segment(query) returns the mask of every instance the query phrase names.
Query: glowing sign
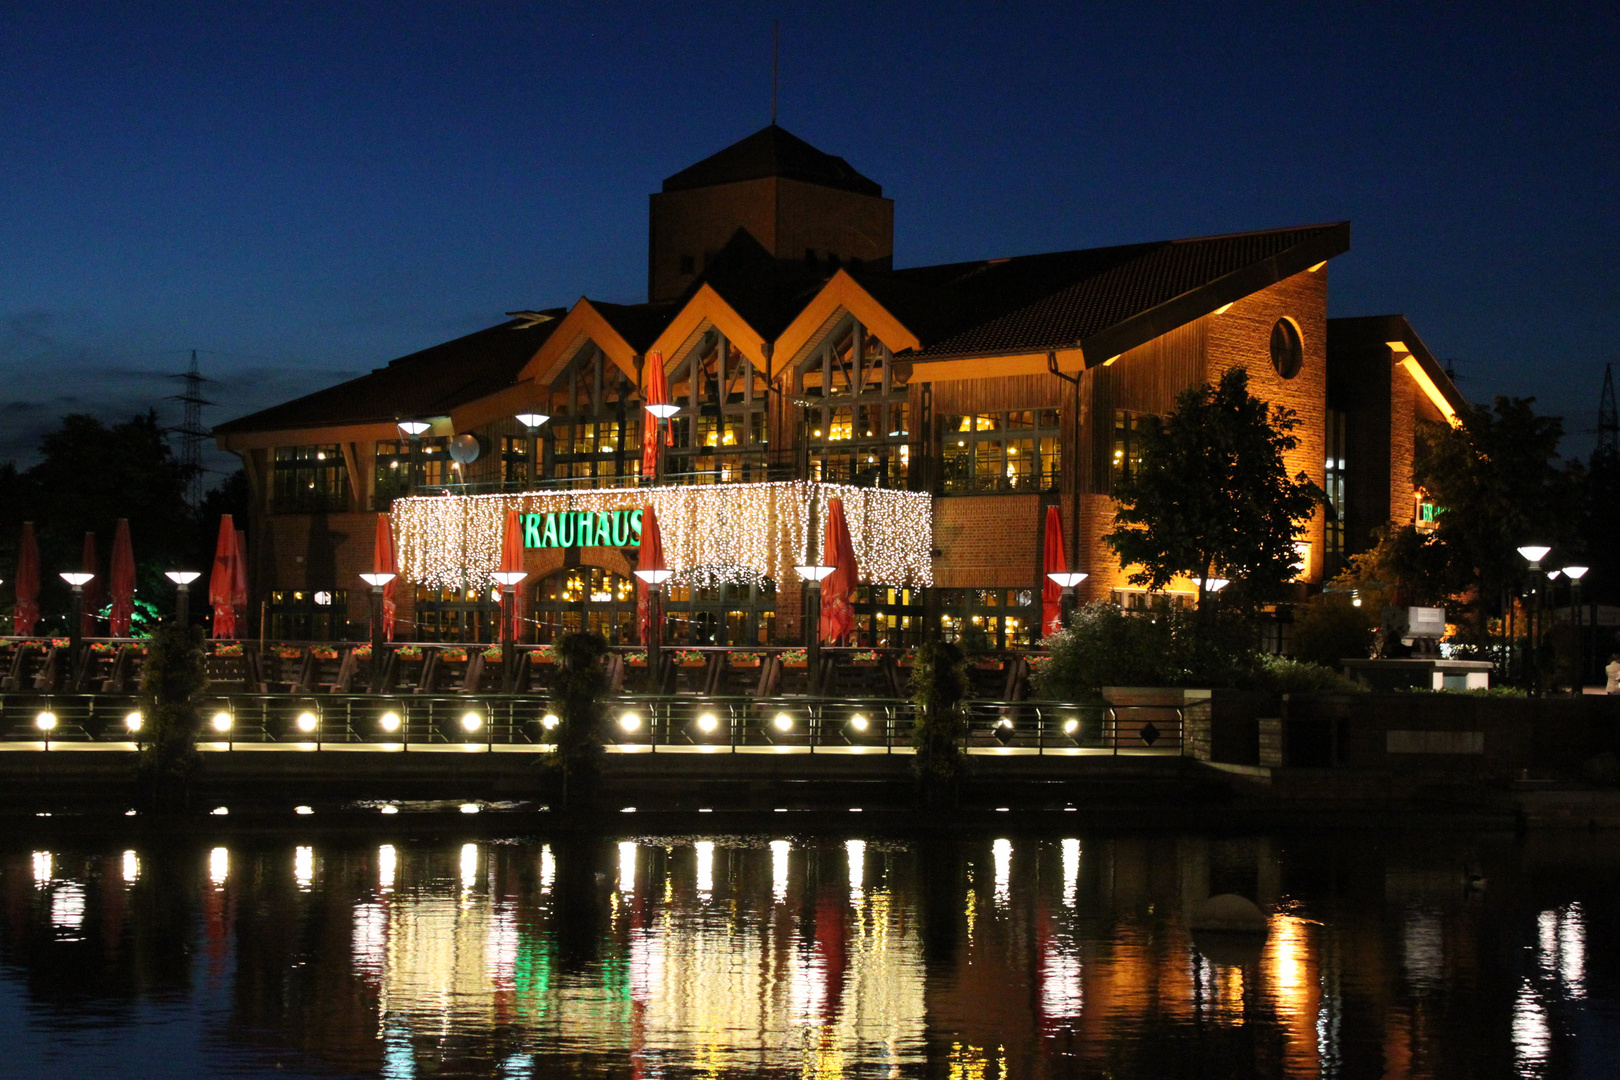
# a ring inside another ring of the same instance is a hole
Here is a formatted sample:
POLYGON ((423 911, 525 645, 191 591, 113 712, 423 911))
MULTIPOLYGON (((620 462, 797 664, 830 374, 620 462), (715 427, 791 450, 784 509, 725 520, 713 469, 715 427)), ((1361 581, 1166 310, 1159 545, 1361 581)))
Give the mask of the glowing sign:
POLYGON ((576 547, 640 547, 643 510, 637 509, 599 512, 577 511, 521 514, 525 548, 576 547))

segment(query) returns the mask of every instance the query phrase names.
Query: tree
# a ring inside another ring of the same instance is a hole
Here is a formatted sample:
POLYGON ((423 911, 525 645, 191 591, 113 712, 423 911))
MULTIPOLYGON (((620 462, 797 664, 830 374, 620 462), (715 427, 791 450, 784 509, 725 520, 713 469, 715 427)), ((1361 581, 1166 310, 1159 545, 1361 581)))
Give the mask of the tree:
POLYGON ((1566 550, 1577 539, 1579 470, 1563 466, 1557 453, 1563 426, 1558 418, 1534 415, 1532 399, 1498 397, 1491 406, 1465 406, 1455 427, 1427 423, 1419 429, 1413 481, 1437 504, 1436 530, 1424 546, 1434 546, 1443 562, 1446 591, 1470 604, 1473 611, 1473 633, 1482 643, 1488 615, 1496 600, 1523 580, 1526 565, 1516 548, 1536 541, 1566 550))
POLYGON ((957 797, 957 787, 966 762, 961 742, 967 733, 967 718, 963 704, 970 688, 963 651, 951 642, 926 642, 916 650, 910 685, 914 713, 912 741, 915 752, 913 764, 921 802, 926 806, 954 804, 957 797))
POLYGON ((596 799, 604 750, 602 743, 602 726, 607 680, 600 661, 607 651, 606 641, 600 633, 572 632, 561 635, 554 644, 559 664, 553 691, 553 708, 559 719, 552 762, 562 773, 562 807, 569 809, 591 809, 596 799))
POLYGON ((1273 595, 1298 572, 1296 543, 1300 530, 1326 496, 1303 472, 1289 478, 1282 456, 1299 444, 1292 431, 1300 422, 1292 410, 1268 404, 1248 394, 1246 370, 1236 367, 1224 373, 1215 387, 1205 384, 1178 395, 1174 412, 1162 421, 1150 417, 1143 433, 1140 466, 1116 487, 1116 529, 1103 538, 1120 556, 1121 565, 1140 564, 1130 582, 1161 590, 1180 574, 1199 580, 1200 611, 1213 607, 1203 603, 1207 579, 1219 577, 1238 582, 1251 600, 1273 595))

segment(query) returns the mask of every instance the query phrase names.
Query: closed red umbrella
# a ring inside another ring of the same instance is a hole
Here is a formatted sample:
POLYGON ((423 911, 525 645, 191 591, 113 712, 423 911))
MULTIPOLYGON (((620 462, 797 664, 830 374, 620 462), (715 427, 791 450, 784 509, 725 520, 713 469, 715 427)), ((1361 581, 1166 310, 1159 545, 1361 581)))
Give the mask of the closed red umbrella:
MULTIPOLYGON (((643 394, 644 406, 664 406, 671 403, 667 377, 661 352, 654 351, 647 355, 643 370, 644 378, 643 394)), ((658 454, 658 421, 650 411, 642 417, 643 429, 643 451, 642 476, 651 477, 656 473, 658 454)), ((673 433, 666 425, 665 436, 666 445, 673 445, 673 433)))
MULTIPOLYGON (((397 574, 397 570, 389 514, 379 512, 374 543, 373 572, 377 574, 397 574)), ((397 582, 397 576, 382 587, 382 618, 383 640, 392 642, 396 615, 395 593, 397 582)))
POLYGON ((14 635, 27 636, 32 634, 40 617, 39 607, 40 571, 39 554, 33 522, 23 522, 15 584, 14 635))
POLYGON ((822 582, 822 599, 820 629, 821 638, 824 642, 835 643, 850 635, 855 627, 853 610, 859 571, 841 499, 834 497, 829 502, 822 565, 832 565, 836 569, 822 582))
MULTIPOLYGON (((659 529, 653 505, 645 505, 642 514, 641 543, 638 554, 637 571, 661 571, 666 570, 659 529)), ((650 642, 652 614, 648 584, 638 577, 637 591, 638 605, 638 628, 641 642, 644 646, 650 642)))
POLYGON ((126 637, 130 635, 130 627, 133 611, 133 595, 135 590, 136 572, 128 521, 121 518, 117 523, 109 573, 109 590, 111 605, 109 624, 109 635, 113 637, 126 637))
POLYGON ((234 598, 236 575, 235 566, 239 553, 231 514, 221 515, 220 526, 209 586, 209 601, 213 608, 212 636, 216 639, 229 639, 237 636, 234 598))
POLYGON ((95 636, 97 616, 103 601, 103 578, 100 572, 96 539, 93 531, 86 531, 82 555, 82 572, 92 575, 82 588, 81 636, 88 637, 95 636))
MULTIPOLYGON (((524 569, 524 548, 522 525, 517 509, 508 509, 504 523, 503 540, 500 571, 522 573, 524 569)), ((521 594, 514 588, 508 617, 511 627, 511 641, 518 641, 522 639, 521 624, 521 594)))
POLYGON ((1042 601, 1042 637, 1050 636, 1062 630, 1062 587, 1048 575, 1055 573, 1063 573, 1067 571, 1065 550, 1058 507, 1050 505, 1045 523, 1042 601))

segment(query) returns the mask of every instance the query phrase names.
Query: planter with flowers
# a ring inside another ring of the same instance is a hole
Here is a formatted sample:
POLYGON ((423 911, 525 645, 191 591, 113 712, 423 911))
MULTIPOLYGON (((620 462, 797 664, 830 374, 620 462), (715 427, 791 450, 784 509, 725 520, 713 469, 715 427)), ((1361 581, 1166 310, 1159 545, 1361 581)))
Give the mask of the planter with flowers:
POLYGON ((443 663, 459 663, 466 662, 469 658, 468 650, 463 647, 445 648, 439 652, 439 660, 443 663))
POLYGON ((492 646, 483 650, 482 653, 485 663, 499 663, 503 662, 504 658, 503 650, 501 646, 492 646))
POLYGON ((52 638, 50 643, 53 648, 63 649, 70 647, 71 642, 69 638, 52 638))
POLYGON ((239 643, 216 645, 212 654, 217 657, 241 657, 243 654, 243 646, 239 643))
POLYGON ((300 648, 285 646, 280 646, 276 651, 279 658, 283 660, 294 660, 301 659, 305 652, 300 648))
POLYGON ((628 666, 635 667, 643 667, 647 666, 647 653, 644 651, 625 653, 625 662, 628 666))
POLYGON ((761 666, 762 654, 755 652, 733 652, 728 654, 728 665, 733 668, 756 668, 761 666))
POLYGON ((678 666, 685 668, 692 668, 701 667, 707 665, 707 659, 703 653, 695 650, 677 650, 674 661, 678 666))
POLYGON ((791 649, 781 653, 781 662, 784 667, 795 668, 807 668, 808 658, 806 649, 791 649))
POLYGON ((528 650, 531 664, 553 664, 557 661, 553 646, 548 644, 528 650))
POLYGON ((851 658, 852 665, 858 668, 876 668, 881 660, 880 654, 874 650, 866 650, 854 653, 851 658))
POLYGON ((423 659, 423 651, 420 646, 410 645, 403 645, 395 650, 395 655, 401 662, 417 662, 423 659))
POLYGON ((898 657, 896 662, 898 667, 907 669, 911 668, 915 665, 916 655, 914 650, 906 650, 898 657))
POLYGON ((313 648, 312 653, 317 660, 328 661, 338 659, 339 653, 337 649, 333 648, 313 648))
POLYGON ((96 656, 113 656, 117 651, 119 646, 109 643, 97 642, 90 645, 90 652, 96 656))

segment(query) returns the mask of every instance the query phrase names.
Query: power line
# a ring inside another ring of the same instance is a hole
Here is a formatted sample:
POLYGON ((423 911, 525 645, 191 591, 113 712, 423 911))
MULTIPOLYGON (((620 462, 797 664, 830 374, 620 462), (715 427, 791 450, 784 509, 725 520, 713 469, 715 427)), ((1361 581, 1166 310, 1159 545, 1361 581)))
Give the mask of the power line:
POLYGON ((184 380, 184 393, 170 397, 184 405, 182 425, 168 429, 172 433, 180 436, 180 457, 182 466, 188 470, 187 499, 193 506, 200 505, 203 493, 203 472, 201 462, 201 446, 209 434, 201 425, 201 407, 214 403, 201 397, 202 384, 206 381, 199 373, 197 350, 191 350, 190 364, 187 373, 168 377, 184 380))

